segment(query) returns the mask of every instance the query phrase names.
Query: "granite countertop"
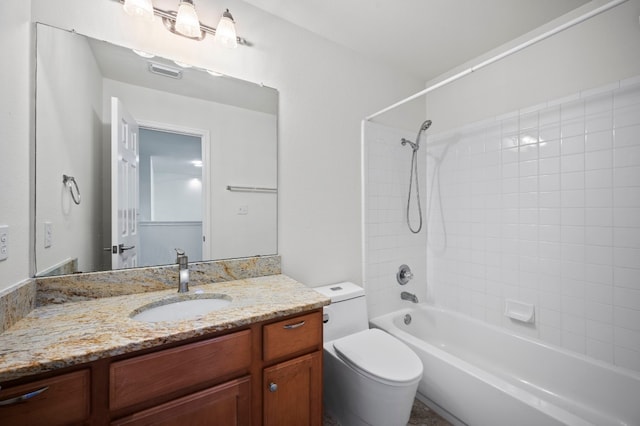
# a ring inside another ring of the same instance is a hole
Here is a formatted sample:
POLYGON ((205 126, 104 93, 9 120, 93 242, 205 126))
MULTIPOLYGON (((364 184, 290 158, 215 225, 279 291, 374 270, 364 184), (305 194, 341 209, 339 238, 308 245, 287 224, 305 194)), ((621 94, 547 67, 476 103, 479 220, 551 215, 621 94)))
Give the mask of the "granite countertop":
POLYGON ((175 289, 48 305, 36 308, 6 331, 0 334, 0 382, 93 361, 99 359, 179 341, 211 333, 234 328, 265 320, 286 316, 321 307, 330 303, 329 299, 310 288, 284 275, 271 275, 261 277, 222 282, 191 287, 190 293, 198 292, 223 294, 232 298, 232 303, 223 309, 211 312, 194 320, 182 320, 173 322, 151 323, 137 321, 130 318, 131 313, 142 306, 168 298, 174 298, 177 294, 175 289))

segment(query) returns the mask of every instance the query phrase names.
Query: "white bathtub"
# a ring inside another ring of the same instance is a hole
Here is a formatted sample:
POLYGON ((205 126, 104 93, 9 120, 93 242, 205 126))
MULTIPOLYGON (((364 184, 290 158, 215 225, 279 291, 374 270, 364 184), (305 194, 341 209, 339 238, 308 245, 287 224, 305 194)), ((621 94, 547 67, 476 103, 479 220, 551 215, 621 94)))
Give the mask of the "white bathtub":
POLYGON ((610 366, 571 352, 520 336, 460 314, 419 303, 415 308, 402 310, 372 319, 372 326, 383 329, 408 344, 420 357, 424 365, 424 374, 418 389, 419 398, 458 423, 493 426, 506 425, 512 426, 573 425, 640 425, 640 374, 610 366), (405 325, 404 318, 409 313, 412 323, 405 325))

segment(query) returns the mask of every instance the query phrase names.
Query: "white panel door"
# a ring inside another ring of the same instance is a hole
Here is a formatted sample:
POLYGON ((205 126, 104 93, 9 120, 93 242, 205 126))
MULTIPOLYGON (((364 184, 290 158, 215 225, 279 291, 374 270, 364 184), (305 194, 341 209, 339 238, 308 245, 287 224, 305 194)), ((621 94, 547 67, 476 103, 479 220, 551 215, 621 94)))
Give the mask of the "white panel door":
POLYGON ((112 209, 111 213, 112 253, 112 269, 130 268, 138 266, 139 235, 138 224, 139 202, 139 157, 138 124, 128 112, 118 98, 111 97, 111 190, 112 209))

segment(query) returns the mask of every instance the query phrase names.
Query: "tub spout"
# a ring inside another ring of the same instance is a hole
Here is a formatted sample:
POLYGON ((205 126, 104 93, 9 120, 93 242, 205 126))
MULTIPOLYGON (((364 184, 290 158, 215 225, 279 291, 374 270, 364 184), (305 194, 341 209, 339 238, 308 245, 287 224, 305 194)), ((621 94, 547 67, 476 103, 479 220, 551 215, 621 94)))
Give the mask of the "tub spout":
POLYGON ((416 295, 405 291, 404 290, 401 294, 401 299, 410 301, 414 303, 419 303, 418 299, 416 295))

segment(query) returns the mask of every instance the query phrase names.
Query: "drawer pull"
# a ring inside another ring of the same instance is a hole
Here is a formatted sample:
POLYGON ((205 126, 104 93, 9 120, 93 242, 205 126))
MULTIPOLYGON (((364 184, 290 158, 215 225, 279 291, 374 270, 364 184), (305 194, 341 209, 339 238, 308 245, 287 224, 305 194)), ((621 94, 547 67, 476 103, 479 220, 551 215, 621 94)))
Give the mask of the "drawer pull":
POLYGON ((41 394, 47 390, 48 386, 39 389, 16 397, 0 401, 0 406, 7 406, 16 404, 22 402, 27 401, 32 398, 41 394))
POLYGON ((269 391, 272 392, 276 392, 278 389, 278 385, 275 383, 271 382, 268 387, 269 391))
POLYGON ((286 329, 295 329, 300 327, 304 325, 305 323, 304 319, 303 321, 297 322, 299 323, 284 325, 283 328, 286 329))

